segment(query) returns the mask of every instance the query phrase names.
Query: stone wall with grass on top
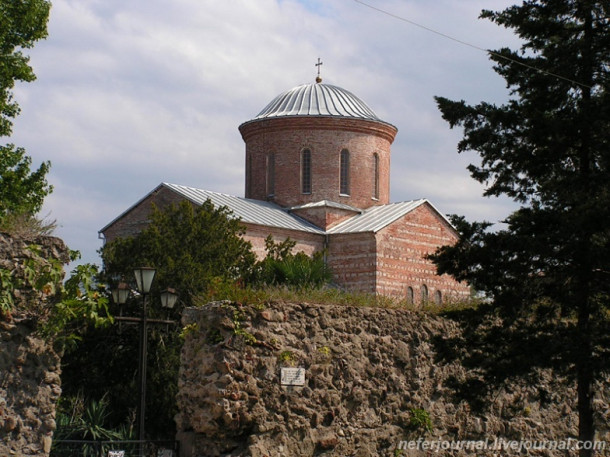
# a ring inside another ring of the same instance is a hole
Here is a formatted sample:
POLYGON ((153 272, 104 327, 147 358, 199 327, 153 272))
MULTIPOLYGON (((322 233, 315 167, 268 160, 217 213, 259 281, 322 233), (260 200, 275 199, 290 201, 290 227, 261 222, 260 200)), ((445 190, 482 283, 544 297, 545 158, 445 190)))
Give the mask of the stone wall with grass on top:
MULTIPOLYGON (((186 309, 183 318, 185 340, 179 382, 177 426, 183 457, 208 456, 296 457, 307 456, 427 456, 429 451, 398 448, 401 442, 420 439, 456 441, 473 440, 560 440, 577 437, 576 391, 571 383, 546 371, 540 371, 537 385, 521 382, 509 383, 491 397, 482 399, 487 405, 486 411, 474 411, 466 400, 457 396, 450 385, 467 374, 457 363, 439 364, 433 339, 438 335, 455 336, 461 331, 456 322, 426 313, 395 309, 285 303, 271 303, 261 307, 245 306, 228 302, 213 302, 201 307, 186 309), (280 386, 281 367, 302 367, 306 371, 303 387, 280 386)), ((606 385, 597 398, 599 440, 610 441, 610 393, 606 385)), ((440 455, 460 456, 473 455, 472 451, 443 451, 440 455)), ((529 455, 562 456, 566 453, 542 451, 529 455)), ((501 455, 521 455, 513 450, 501 455)))

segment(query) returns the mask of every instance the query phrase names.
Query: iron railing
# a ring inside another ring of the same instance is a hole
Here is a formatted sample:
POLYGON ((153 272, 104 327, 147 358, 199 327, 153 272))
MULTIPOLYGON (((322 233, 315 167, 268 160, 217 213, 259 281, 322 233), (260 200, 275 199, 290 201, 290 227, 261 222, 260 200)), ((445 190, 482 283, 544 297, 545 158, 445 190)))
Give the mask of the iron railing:
POLYGON ((141 441, 137 440, 123 441, 95 441, 73 440, 58 440, 53 442, 50 454, 50 457, 179 457, 179 442, 175 441, 141 441))

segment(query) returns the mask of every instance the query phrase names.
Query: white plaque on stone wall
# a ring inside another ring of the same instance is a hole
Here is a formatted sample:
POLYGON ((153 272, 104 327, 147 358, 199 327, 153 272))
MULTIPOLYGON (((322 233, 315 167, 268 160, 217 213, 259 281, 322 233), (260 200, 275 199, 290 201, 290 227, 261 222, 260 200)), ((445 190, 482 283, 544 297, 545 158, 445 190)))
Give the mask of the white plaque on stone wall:
POLYGON ((302 367, 294 368, 290 368, 282 367, 281 370, 281 385, 286 386, 303 386, 305 383, 305 369, 302 367))

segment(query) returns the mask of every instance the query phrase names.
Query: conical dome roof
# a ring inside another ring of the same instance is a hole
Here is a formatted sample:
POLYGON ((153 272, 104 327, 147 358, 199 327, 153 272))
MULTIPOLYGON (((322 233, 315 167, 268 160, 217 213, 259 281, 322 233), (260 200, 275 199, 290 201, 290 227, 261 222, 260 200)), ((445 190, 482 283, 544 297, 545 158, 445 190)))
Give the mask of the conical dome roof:
POLYGON ((279 95, 268 104, 253 120, 293 116, 331 116, 364 119, 384 122, 359 98, 350 92, 337 86, 319 83, 301 85, 279 95))

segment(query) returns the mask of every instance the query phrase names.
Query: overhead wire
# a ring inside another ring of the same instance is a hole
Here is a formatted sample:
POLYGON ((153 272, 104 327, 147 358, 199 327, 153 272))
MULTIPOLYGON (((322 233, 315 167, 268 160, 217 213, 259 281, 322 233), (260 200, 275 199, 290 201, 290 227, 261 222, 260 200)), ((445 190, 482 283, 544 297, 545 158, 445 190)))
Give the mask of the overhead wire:
POLYGON ((398 15, 369 4, 361 0, 352 0, 355 2, 376 11, 398 20, 402 21, 458 43, 493 56, 541 73, 587 88, 592 89, 592 86, 580 82, 546 70, 541 69, 523 62, 511 58, 490 50, 459 39, 439 31, 423 25, 398 15))

